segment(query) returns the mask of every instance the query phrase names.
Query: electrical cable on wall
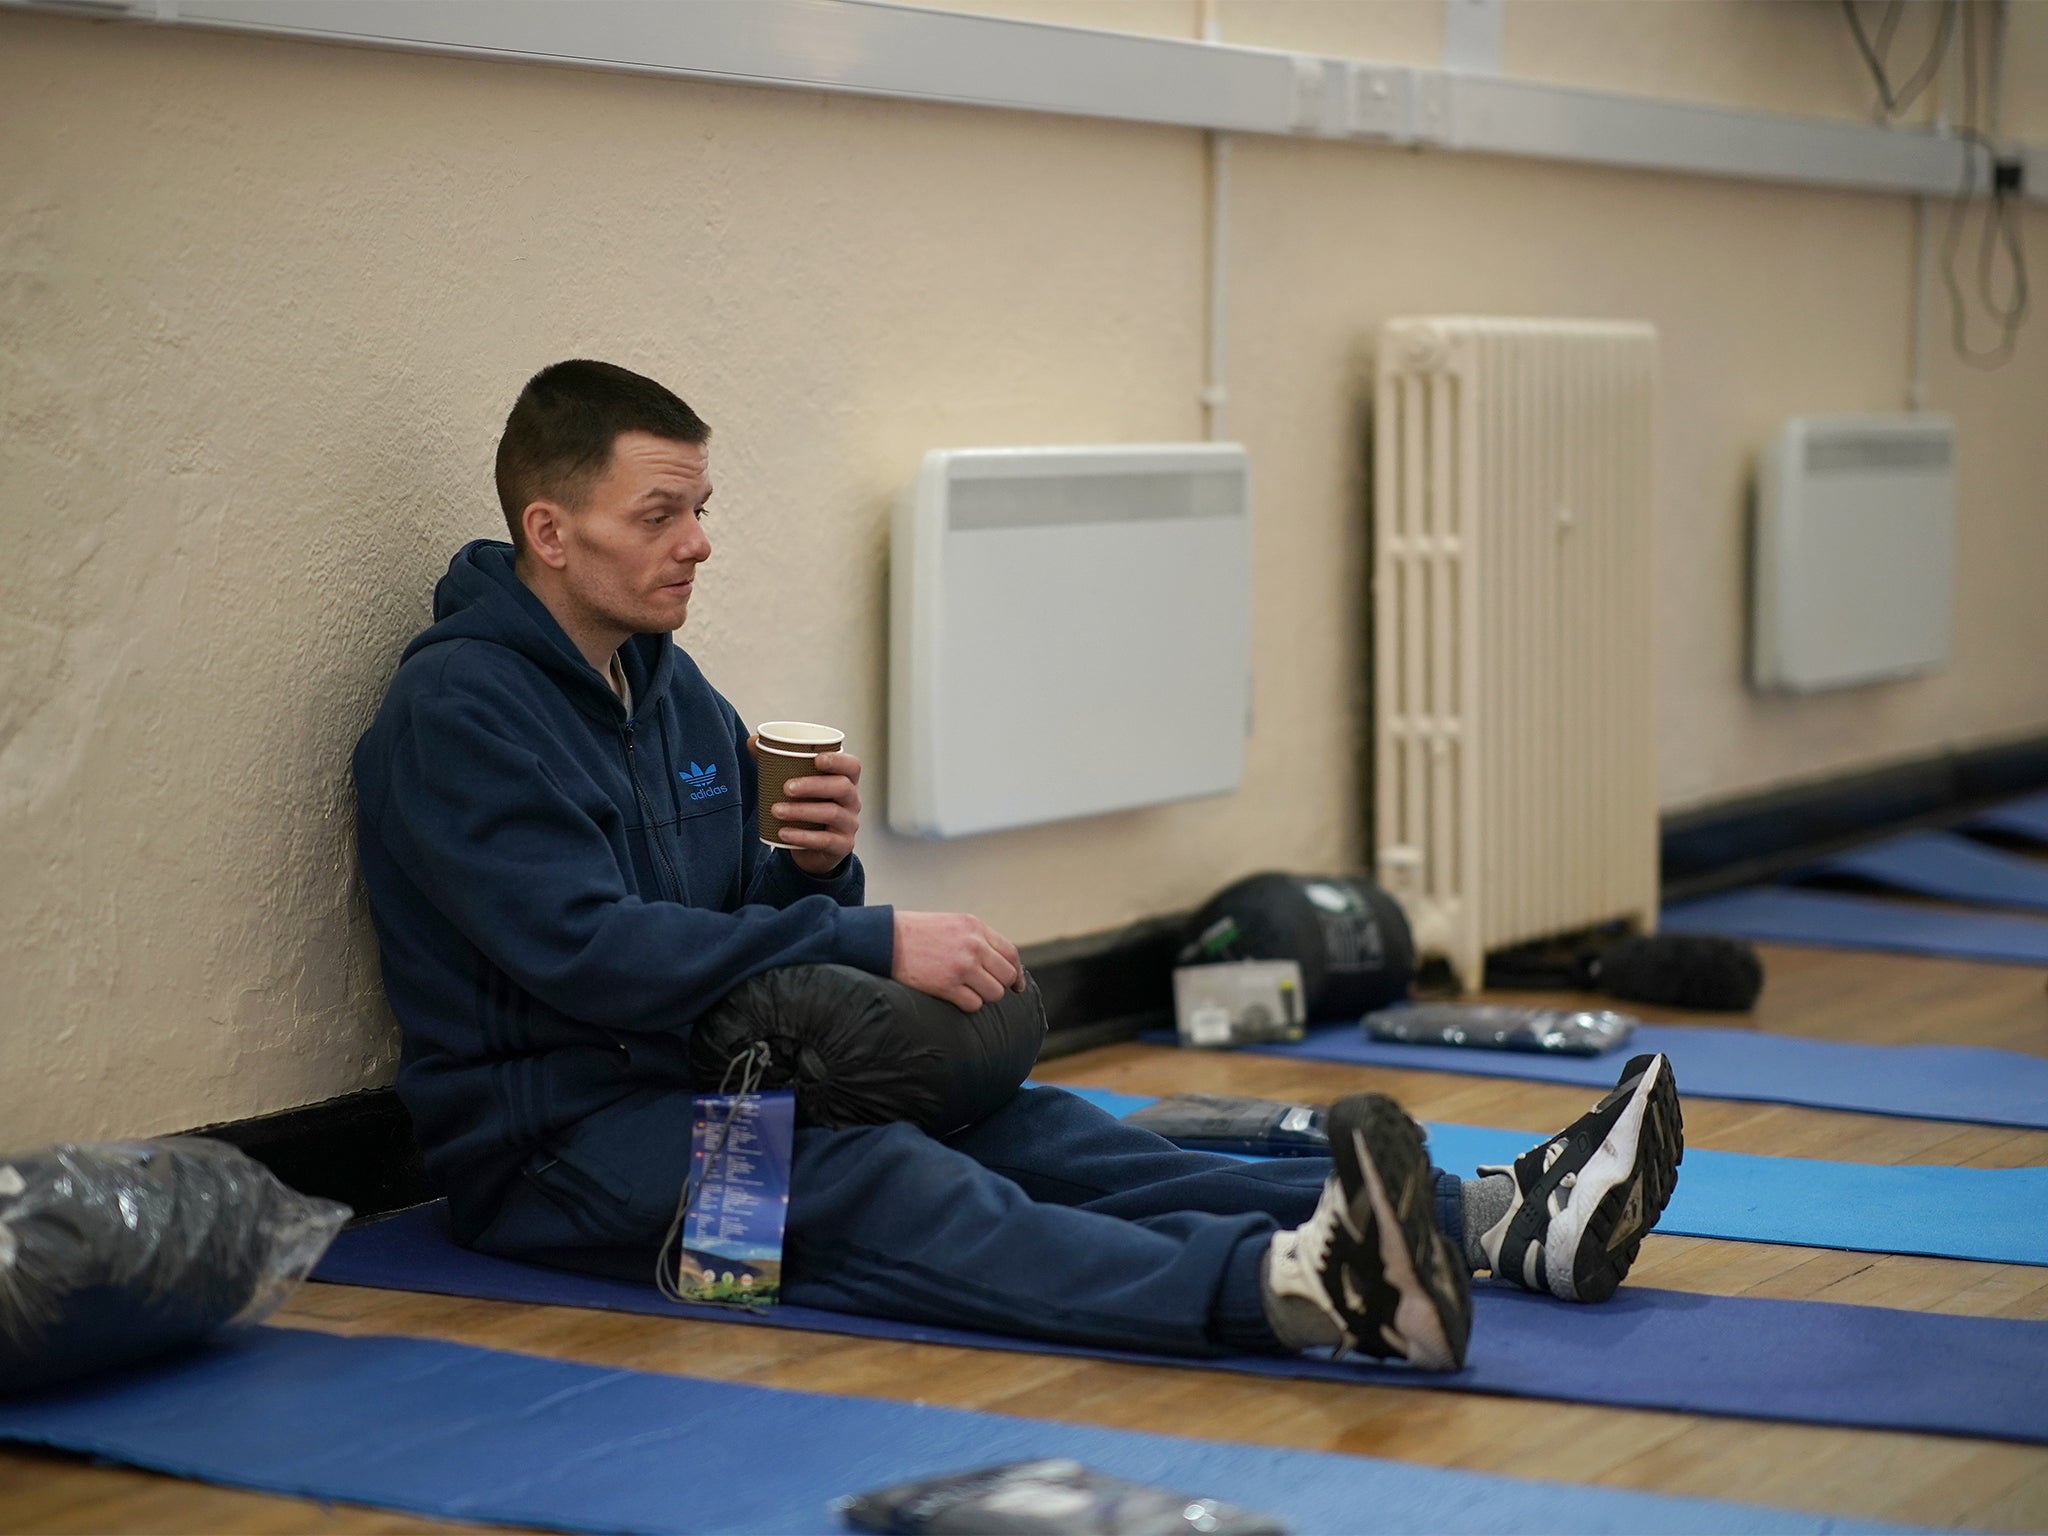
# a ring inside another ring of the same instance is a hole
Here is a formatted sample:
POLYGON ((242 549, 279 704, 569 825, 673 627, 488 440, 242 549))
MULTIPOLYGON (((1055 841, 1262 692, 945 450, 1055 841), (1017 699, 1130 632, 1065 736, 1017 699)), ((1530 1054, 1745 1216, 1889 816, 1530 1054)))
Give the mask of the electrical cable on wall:
MULTIPOLYGON (((1957 133, 1967 147, 1962 181, 1951 209, 1942 245, 1942 277, 1951 300, 1952 342, 1958 356, 1973 367, 1992 370, 2010 360, 2031 304, 2023 241, 2022 160, 1999 155, 1994 138, 1997 126, 1994 120, 1988 133, 1977 124, 1980 105, 1974 8, 1964 0, 1949 0, 1961 13, 1963 99, 1957 133), (1975 190, 1980 164, 1984 167, 1987 196, 1978 237, 1976 276, 1978 301, 2000 331, 1998 343, 1983 350, 1969 345, 1967 304, 1955 267, 1975 190), (1994 292, 1993 269, 2000 251, 2004 253, 2012 275, 2004 302, 1994 292)), ((1994 71, 1999 64, 1995 41, 1988 67, 1994 71)))
MULTIPOLYGON (((1911 105, 1934 79, 1959 33, 1962 86, 1958 123, 1950 130, 1964 147, 1962 180, 1952 201, 1941 245, 1941 277, 1950 301, 1952 346, 1959 359, 1976 368, 1994 369, 2009 361, 2031 306, 2023 240, 2023 160, 1999 153, 1995 107, 1988 124, 1980 123, 1979 56, 1975 7, 1970 0, 1943 0, 1934 36, 1921 62, 1902 85, 1893 86, 1885 63, 1906 0, 1888 0, 1874 38, 1867 32, 1855 0, 1839 0, 1849 27, 1878 91, 1882 118, 1888 122, 1911 105), (1956 267, 1981 176, 1985 194, 1976 251, 1975 280, 1977 302, 1999 330, 1999 341, 1989 348, 1974 347, 1969 340, 1969 301, 1956 267), (1995 269, 2002 253, 2011 275, 2002 299, 1997 291, 1995 269)), ((1995 78, 2001 59, 2000 39, 1994 34, 1985 65, 1995 78)))
POLYGON ((1951 43, 1957 20, 1957 0, 1944 0, 1934 36, 1923 59, 1904 85, 1893 88, 1885 65, 1894 34, 1906 8, 1906 0, 1889 0, 1881 17, 1874 42, 1866 33, 1855 0, 1840 0, 1857 46, 1878 87, 1883 119, 1889 121, 1911 106, 1935 78, 1951 43))

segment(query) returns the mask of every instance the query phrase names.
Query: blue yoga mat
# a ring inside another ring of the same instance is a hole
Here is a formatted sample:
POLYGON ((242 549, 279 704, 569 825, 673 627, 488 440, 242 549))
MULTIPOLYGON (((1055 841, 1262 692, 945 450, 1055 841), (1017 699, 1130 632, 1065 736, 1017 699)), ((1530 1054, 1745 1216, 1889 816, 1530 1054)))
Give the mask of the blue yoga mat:
POLYGON ((1970 838, 1951 832, 1922 830, 1887 839, 1823 859, 1791 873, 1791 881, 1850 880, 1954 902, 2048 912, 2048 863, 1990 848, 1970 838))
MULTIPOLYGON (((1730 1153, 1688 1148, 1674 1196, 1657 1226, 1663 1234, 2048 1266, 2048 1168, 1990 1170, 1920 1165, 1888 1166, 1730 1153)), ((1506 1165, 1538 1139, 1526 1132, 1432 1122, 1426 1126, 1433 1162, 1463 1176, 1481 1165, 1506 1165)), ((1067 1089, 1122 1119, 1154 1099, 1099 1090, 1067 1089)))
POLYGON ((2048 1129, 2048 1060, 1990 1048, 1832 1041, 1707 1025, 1641 1025, 1625 1049, 1594 1058, 1372 1041, 1354 1024, 1321 1027, 1296 1044, 1248 1047, 1253 1052, 1348 1064, 1530 1080, 1601 1088, 1611 1087, 1627 1055, 1649 1050, 1670 1056, 1681 1096, 1768 1102, 1883 1115, 2048 1129))
POLYGON ((1221 1443, 603 1368, 422 1339, 339 1336, 263 1327, 216 1349, 30 1398, 0 1401, 0 1438, 69 1450, 212 1483, 447 1518, 588 1533, 843 1533, 831 1504, 845 1494, 1007 1461, 1065 1456, 1119 1476, 1218 1498, 1282 1518, 1295 1532, 1658 1532, 1808 1533, 1892 1530, 1896 1527, 1713 1501, 1507 1478, 1344 1455, 1221 1443))
POLYGON ((2048 920, 1994 913, 1959 912, 1905 903, 1779 887, 1751 887, 1666 907, 1659 922, 1663 932, 1716 934, 1812 947, 1859 949, 2026 965, 2048 965, 2048 920))
POLYGON ((1977 815, 1965 824, 1969 828, 2008 835, 2048 844, 2048 791, 2026 797, 1977 815))
POLYGON ((441 1230, 438 1206, 425 1206, 340 1235, 315 1273, 315 1279, 391 1289, 655 1315, 733 1321, 853 1336, 1211 1369, 1268 1377, 1424 1387, 1727 1416, 1957 1434, 2048 1443, 2048 1409, 2040 1383, 2048 1377, 2048 1323, 1940 1315, 1852 1305, 1706 1296, 1629 1286, 1601 1306, 1568 1305, 1506 1285, 1475 1285, 1473 1343, 1467 1368, 1450 1375, 1418 1373, 1401 1366, 1305 1357, 1238 1356, 1198 1359, 1062 1344, 783 1305, 755 1312, 667 1303, 652 1286, 518 1265, 460 1249, 441 1230))

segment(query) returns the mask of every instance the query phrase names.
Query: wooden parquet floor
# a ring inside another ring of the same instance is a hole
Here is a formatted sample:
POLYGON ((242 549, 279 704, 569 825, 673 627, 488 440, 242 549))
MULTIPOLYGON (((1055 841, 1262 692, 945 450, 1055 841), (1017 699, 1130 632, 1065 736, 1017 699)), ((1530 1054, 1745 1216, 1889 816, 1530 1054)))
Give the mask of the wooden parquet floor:
MULTIPOLYGON (((2048 1530, 2048 1448, 1937 1436, 1777 1424, 1402 1389, 1240 1378, 1209 1372, 812 1335, 788 1331, 309 1285, 276 1320, 334 1332, 411 1334, 631 1368, 863 1397, 919 1401, 1065 1421, 1381 1457, 1530 1477, 1714 1497, 1930 1526, 2016 1531, 2048 1530)), ((2048 998, 2041 970, 1766 946, 1767 989, 1752 1022, 1765 1031, 1880 1041, 1980 1044, 2048 1056, 2048 998)), ((2048 1321, 2048 1269, 1652 1236, 1632 1277, 1645 1284, 1709 1294, 1768 1296, 2048 1321)), ((232 1492, 50 1455, 0 1450, 0 1532, 410 1532, 455 1528, 389 1514, 232 1492)), ((1200 1089, 1317 1100, 1364 1088, 1393 1093, 1419 1117, 1549 1131, 1584 1109, 1581 1089, 1192 1052, 1127 1044, 1045 1064, 1040 1080, 1153 1094, 1200 1089)), ((1687 1144, 1722 1151, 1993 1168, 2048 1165, 2048 1134, 1771 1106, 1687 1100, 1687 1144)))

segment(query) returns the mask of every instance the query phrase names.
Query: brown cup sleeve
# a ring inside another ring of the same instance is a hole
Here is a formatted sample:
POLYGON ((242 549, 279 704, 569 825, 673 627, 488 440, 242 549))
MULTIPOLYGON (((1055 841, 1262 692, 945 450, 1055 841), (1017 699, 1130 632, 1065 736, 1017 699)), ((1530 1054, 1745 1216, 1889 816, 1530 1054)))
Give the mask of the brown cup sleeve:
POLYGON ((757 833, 761 840, 777 846, 787 847, 780 835, 784 824, 772 814, 772 806, 782 798, 783 786, 790 780, 815 773, 814 757, 780 756, 772 752, 762 752, 757 759, 757 790, 758 794, 757 833))

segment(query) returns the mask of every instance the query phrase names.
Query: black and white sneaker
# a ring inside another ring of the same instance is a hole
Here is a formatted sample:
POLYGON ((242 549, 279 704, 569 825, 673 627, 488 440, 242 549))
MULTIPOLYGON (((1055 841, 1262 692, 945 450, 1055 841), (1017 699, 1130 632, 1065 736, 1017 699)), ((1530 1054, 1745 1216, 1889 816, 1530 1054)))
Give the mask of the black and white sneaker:
POLYGON ((1328 1347, 1383 1358, 1402 1358, 1422 1369, 1451 1372, 1463 1364, 1471 1324, 1468 1271, 1436 1226, 1431 1170, 1419 1128, 1392 1100, 1371 1093, 1340 1099, 1327 1116, 1333 1166, 1314 1216, 1301 1227, 1275 1234, 1263 1268, 1267 1313, 1283 1342, 1294 1348, 1328 1347))
POLYGON ((1655 1225, 1674 1189, 1683 1152, 1681 1111, 1668 1058, 1658 1053, 1629 1060, 1616 1087, 1569 1127, 1517 1158, 1511 1168, 1481 1167, 1479 1175, 1508 1174, 1516 1188, 1511 1206, 1479 1240, 1493 1274, 1569 1301, 1600 1302, 1613 1295, 1636 1258, 1644 1235, 1655 1225))

